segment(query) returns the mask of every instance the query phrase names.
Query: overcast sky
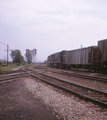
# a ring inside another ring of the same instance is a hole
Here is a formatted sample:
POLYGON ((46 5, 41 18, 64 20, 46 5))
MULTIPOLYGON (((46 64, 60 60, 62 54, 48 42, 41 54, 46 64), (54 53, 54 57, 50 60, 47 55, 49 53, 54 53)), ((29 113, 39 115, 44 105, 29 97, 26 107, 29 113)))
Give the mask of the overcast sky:
MULTIPOLYGON (((98 40, 106 39, 107 37, 107 0, 0 0, 0 42, 2 42, 6 44, 9 44, 9 46, 12 50, 19 49, 24 57, 27 48, 28 49, 37 49, 37 61, 43 61, 47 59, 47 56, 53 53, 58 52, 64 50, 71 50, 80 48, 81 46, 86 47, 90 46, 97 45, 98 40)), ((0 43, 0 59, 6 59, 6 46, 0 43)), ((10 57, 9 60, 11 60, 10 57)))

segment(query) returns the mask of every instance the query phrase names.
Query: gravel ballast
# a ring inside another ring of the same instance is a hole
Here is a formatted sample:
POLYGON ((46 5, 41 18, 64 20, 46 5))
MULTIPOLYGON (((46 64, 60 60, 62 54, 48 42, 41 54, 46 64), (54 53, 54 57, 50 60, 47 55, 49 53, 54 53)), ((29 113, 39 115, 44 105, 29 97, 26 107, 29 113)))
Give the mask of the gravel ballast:
POLYGON ((107 118, 107 109, 103 109, 98 106, 93 104, 93 103, 82 100, 75 96, 62 91, 47 84, 36 79, 30 78, 25 78, 27 79, 23 79, 25 87, 29 90, 29 92, 33 94, 35 98, 39 98, 40 99, 46 104, 48 109, 52 108, 53 110, 53 115, 56 111, 57 112, 60 114, 56 116, 59 120, 62 116, 64 119, 65 120, 106 120, 107 118))
MULTIPOLYGON (((24 84, 23 79, 27 80, 25 79, 27 78, 21 78, 14 80, 10 82, 0 83, 0 120, 58 120, 57 115, 59 116, 58 112, 53 115, 53 111, 54 110, 50 109, 48 111, 47 106, 43 101, 39 99, 34 97, 32 93, 30 92, 29 91, 25 85, 25 82, 24 84)), ((63 120, 62 118, 59 120, 63 120)))
POLYGON ((54 76, 60 79, 61 79, 71 82, 81 85, 92 88, 97 89, 102 91, 107 92, 107 83, 103 83, 95 81, 93 81, 85 79, 75 77, 71 76, 67 76, 67 75, 60 74, 49 72, 46 73, 46 74, 54 76))

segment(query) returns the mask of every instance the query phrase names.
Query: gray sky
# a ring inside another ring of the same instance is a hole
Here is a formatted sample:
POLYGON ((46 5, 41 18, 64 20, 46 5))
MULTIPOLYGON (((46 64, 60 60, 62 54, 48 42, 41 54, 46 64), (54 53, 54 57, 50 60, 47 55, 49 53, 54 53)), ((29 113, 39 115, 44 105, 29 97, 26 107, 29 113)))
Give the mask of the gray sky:
MULTIPOLYGON (((97 41, 99 40, 106 39, 107 37, 107 30, 106 32, 107 26, 107 0, 0 0, 0 42, 2 42, 6 44, 9 44, 9 47, 14 50, 19 49, 24 57, 25 51, 27 49, 37 49, 37 61, 43 61, 47 59, 47 56, 53 53, 58 52, 64 50, 71 50, 80 48, 81 46, 86 47, 94 45, 97 45, 97 41)), ((0 59, 6 59, 6 51, 5 53, 6 46, 0 43, 0 59)))

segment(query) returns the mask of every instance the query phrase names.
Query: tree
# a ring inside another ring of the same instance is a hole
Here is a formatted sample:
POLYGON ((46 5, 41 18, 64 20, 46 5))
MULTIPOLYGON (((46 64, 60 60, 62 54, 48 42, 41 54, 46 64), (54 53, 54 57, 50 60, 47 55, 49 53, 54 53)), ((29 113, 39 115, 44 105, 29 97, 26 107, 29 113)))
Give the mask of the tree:
POLYGON ((26 53, 25 56, 28 64, 30 64, 32 61, 32 57, 30 53, 26 53))
POLYGON ((24 60, 24 58, 21 54, 20 50, 12 50, 11 54, 10 54, 13 60, 13 63, 19 63, 19 64, 23 62, 24 60))

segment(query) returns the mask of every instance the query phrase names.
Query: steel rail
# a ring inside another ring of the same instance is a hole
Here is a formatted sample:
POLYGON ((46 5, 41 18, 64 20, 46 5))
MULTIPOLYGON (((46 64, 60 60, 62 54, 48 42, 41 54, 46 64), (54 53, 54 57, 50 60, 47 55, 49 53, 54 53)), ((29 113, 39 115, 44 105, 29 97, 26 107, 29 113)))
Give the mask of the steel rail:
MULTIPOLYGON (((101 101, 88 96, 80 93, 73 90, 71 90, 67 88, 63 87, 52 82, 50 82, 33 74, 30 72, 25 72, 27 73, 34 77, 47 83, 55 86, 59 88, 68 92, 71 92, 79 96, 80 97, 84 98, 86 100, 90 100, 88 101, 94 102, 94 103, 107 108, 107 103, 105 103, 101 101)), ((89 89, 95 91, 96 91, 96 89, 89 88, 84 86, 81 87, 83 87, 87 89, 89 89)), ((105 92, 103 92, 99 90, 98 89, 97 92, 102 93, 106 95, 107 95, 107 93, 105 92)), ((30 70, 34 71, 31 69, 30 69, 30 70)), ((55 76, 54 78, 56 79, 55 76)), ((52 75, 51 77, 53 77, 52 75)), ((78 85, 80 86, 82 85, 78 85)), ((40 72, 39 71, 39 73, 40 73, 40 72)), ((59 78, 58 77, 58 79, 59 79, 59 78)), ((74 83, 73 82, 73 84, 74 84, 74 83)), ((77 85, 77 84, 76 83, 76 85, 77 85)))
MULTIPOLYGON (((63 74, 76 77, 83 78, 84 79, 88 79, 93 81, 97 81, 107 83, 107 78, 103 77, 91 76, 83 74, 72 73, 64 71, 60 71, 56 72, 55 70, 52 70, 50 71, 58 74, 63 74)), ((47 69, 46 68, 46 70, 47 70, 47 69)))
POLYGON ((90 90, 94 91, 107 95, 107 92, 103 92, 103 91, 91 88, 80 85, 75 83, 71 82, 61 79, 58 78, 44 73, 40 72, 38 72, 38 73, 49 77, 54 78, 60 81, 70 84, 84 88, 90 90))
POLYGON ((79 96, 80 97, 85 98, 83 99, 88 100, 103 107, 106 108, 107 108, 107 104, 103 102, 88 96, 84 95, 80 93, 69 89, 56 84, 48 81, 33 74, 29 72, 27 72, 28 74, 34 77, 47 83, 61 89, 71 93, 75 93, 74 94, 79 96))
POLYGON ((9 78, 6 78, 0 79, 0 83, 2 81, 13 79, 25 76, 26 75, 22 75, 26 73, 25 72, 21 73, 19 73, 15 74, 14 73, 14 77, 9 77, 13 75, 8 76, 10 75, 7 75, 5 76, 9 78), (19 75, 17 76, 15 76, 15 75, 19 75))
MULTIPOLYGON (((55 70, 52 70, 50 71, 58 74, 62 74, 72 76, 84 79, 87 79, 92 81, 96 81, 100 82, 107 83, 107 78, 103 77, 91 76, 83 74, 72 73, 60 70, 61 71, 56 72, 55 70)), ((47 70, 46 67, 45 70, 47 70)), ((32 70, 31 68, 30 70, 32 70)), ((50 69, 50 68, 49 67, 49 69, 50 69)))
MULTIPOLYGON (((37 75, 32 74, 31 71, 28 72, 27 70, 26 73, 30 74, 32 76, 37 78, 38 79, 43 81, 47 83, 55 86, 61 89, 65 90, 69 92, 71 92, 77 95, 79 95, 79 97, 81 97, 85 99, 86 100, 90 100, 90 101, 98 104, 99 105, 107 108, 107 103, 104 102, 96 99, 88 96, 80 93, 73 90, 71 90, 62 86, 56 84, 52 82, 50 82, 42 78, 37 76, 37 75)), ((71 84, 84 88, 88 90, 91 90, 95 92, 100 93, 107 96, 107 93, 102 91, 87 87, 80 85, 70 82, 57 78, 53 76, 48 75, 40 72, 37 73, 41 74, 42 74, 49 77, 56 79, 60 81, 67 82, 65 83, 71 84)), ((34 72, 31 68, 30 70, 32 70, 34 73, 35 71, 38 72, 35 70, 34 72)))
MULTIPOLYGON (((102 82, 107 83, 107 78, 104 78, 92 76, 84 75, 73 73, 64 73, 63 71, 63 74, 67 75, 81 78, 86 79, 93 80, 94 81, 98 81, 102 82)), ((61 72, 60 74, 62 74, 61 72)), ((55 72, 55 71, 54 70, 54 72, 55 72)))
POLYGON ((13 79, 25 76, 23 75, 19 76, 11 77, 8 78, 0 79, 0 81, 3 81, 13 79))
POLYGON ((3 77, 13 76, 18 75, 26 73, 24 72, 20 73, 16 73, 5 75, 1 75, 0 78, 3 77))
MULTIPOLYGON (((98 82, 99 81, 107 82, 107 78, 105 77, 92 76, 88 75, 75 73, 70 73, 72 72, 68 71, 63 70, 65 71, 61 70, 59 71, 69 75, 71 74, 72 75, 76 75, 74 76, 79 77, 87 79, 91 79, 96 80, 96 78, 98 82)), ((54 73, 56 71, 52 69, 51 69, 54 73)), ((49 67, 49 69, 50 69, 50 68, 49 67)))

